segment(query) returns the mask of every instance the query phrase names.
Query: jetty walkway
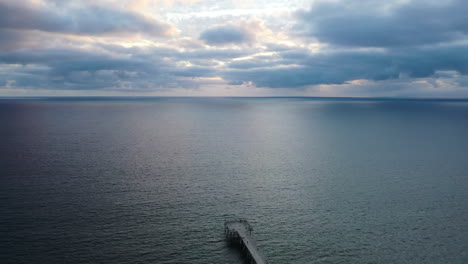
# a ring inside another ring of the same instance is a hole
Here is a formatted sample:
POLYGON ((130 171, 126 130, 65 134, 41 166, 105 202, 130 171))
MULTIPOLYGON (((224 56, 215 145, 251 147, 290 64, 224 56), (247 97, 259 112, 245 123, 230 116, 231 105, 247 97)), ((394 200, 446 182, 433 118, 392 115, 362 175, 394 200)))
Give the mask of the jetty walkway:
POLYGON ((254 264, 268 264, 265 258, 256 245, 255 240, 251 237, 251 233, 252 229, 249 223, 245 220, 238 220, 236 221, 226 221, 224 225, 225 227, 225 234, 227 239, 233 242, 238 243, 241 249, 246 255, 248 262, 254 264))

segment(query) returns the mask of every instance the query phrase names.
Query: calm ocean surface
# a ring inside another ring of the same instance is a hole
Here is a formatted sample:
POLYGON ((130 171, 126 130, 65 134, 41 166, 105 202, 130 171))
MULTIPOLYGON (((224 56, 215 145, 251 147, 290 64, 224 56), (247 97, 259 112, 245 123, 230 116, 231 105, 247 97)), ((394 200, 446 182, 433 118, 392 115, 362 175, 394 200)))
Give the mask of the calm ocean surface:
POLYGON ((223 221, 234 217, 247 218, 254 228, 253 235, 271 264, 304 263, 468 263, 468 101, 356 100, 277 98, 228 98, 196 99, 182 98, 116 99, 94 98, 90 99, 1 99, 0 107, 0 263, 242 263, 239 251, 226 245, 223 234, 223 221))

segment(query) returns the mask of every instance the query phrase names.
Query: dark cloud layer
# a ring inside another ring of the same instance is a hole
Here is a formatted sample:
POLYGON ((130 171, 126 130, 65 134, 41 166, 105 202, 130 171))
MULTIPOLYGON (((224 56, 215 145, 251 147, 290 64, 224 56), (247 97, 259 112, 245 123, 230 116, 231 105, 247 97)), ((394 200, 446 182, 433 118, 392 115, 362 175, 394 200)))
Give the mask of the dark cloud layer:
POLYGON ((220 45, 234 43, 242 43, 251 41, 252 37, 249 32, 244 29, 243 28, 231 25, 226 25, 224 26, 220 26, 208 29, 201 33, 200 40, 204 41, 210 45, 220 45))
POLYGON ((19 84, 28 87, 33 86, 51 89, 62 89, 65 87, 68 89, 93 89, 106 88, 118 85, 119 80, 131 79, 131 76, 137 77, 146 74, 155 73, 154 67, 146 62, 137 60, 120 58, 115 58, 101 54, 71 50, 42 50, 38 51, 20 51, 4 54, 0 54, 0 62, 10 64, 20 64, 25 65, 21 68, 17 68, 16 73, 22 77, 17 79, 19 84), (30 74, 32 69, 36 69, 33 74, 30 74))
POLYGON ((91 6, 79 8, 53 7, 38 7, 25 5, 2 3, 0 1, 0 29, 31 30, 37 30, 49 32, 68 33, 87 35, 95 35, 109 33, 145 33, 154 36, 166 36, 171 34, 173 30, 172 26, 168 23, 145 17, 131 12, 127 12, 96 6, 91 6))
POLYGON ((294 88, 308 85, 327 84, 342 84, 354 80, 363 79, 379 81, 398 78, 402 76, 415 78, 430 77, 438 71, 455 71, 461 74, 468 74, 468 46, 462 45, 452 45, 444 47, 416 48, 404 49, 384 52, 368 51, 352 52, 354 51, 311 54, 305 51, 301 52, 292 51, 282 53, 282 59, 275 64, 284 66, 274 67, 260 63, 256 65, 255 62, 245 61, 243 70, 238 63, 234 63, 234 69, 223 73, 224 78, 234 83, 245 82, 251 82, 259 87, 281 88, 285 87, 294 88))
POLYGON ((311 10, 299 12, 298 16, 300 20, 299 28, 303 28, 306 34, 317 38, 323 42, 339 45, 373 47, 387 47, 431 44, 457 40, 468 34, 468 0, 454 0, 452 1, 411 1, 405 4, 385 9, 380 6, 384 4, 379 1, 368 1, 358 2, 354 1, 338 2, 324 2, 313 6, 311 10))
MULTIPOLYGON (((184 58, 192 58, 195 64, 198 60, 205 61, 214 58, 222 58, 223 53, 206 51, 182 53, 175 49, 159 48, 144 49, 134 48, 129 49, 107 46, 107 54, 103 53, 68 49, 60 50, 56 49, 24 50, 0 53, 0 64, 15 65, 23 65, 15 70, 14 75, 10 72, 5 75, 0 74, 0 81, 4 83, 13 76, 17 84, 27 87, 38 87, 52 89, 78 89, 83 90, 119 87, 124 83, 128 86, 137 87, 145 89, 164 88, 195 88, 197 83, 189 82, 184 78, 211 77, 215 76, 216 70, 210 67, 192 65, 184 67, 177 66, 176 62, 184 58)), ((242 55, 244 53, 232 52, 225 52, 225 58, 242 55)))

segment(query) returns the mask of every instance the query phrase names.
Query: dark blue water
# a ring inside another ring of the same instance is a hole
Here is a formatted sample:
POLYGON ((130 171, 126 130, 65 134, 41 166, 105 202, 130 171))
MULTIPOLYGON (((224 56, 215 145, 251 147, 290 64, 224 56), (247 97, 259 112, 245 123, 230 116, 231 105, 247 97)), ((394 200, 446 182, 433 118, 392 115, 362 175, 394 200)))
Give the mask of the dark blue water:
POLYGON ((0 105, 0 263, 242 263, 239 252, 226 246, 223 235, 223 220, 235 217, 247 218, 254 228, 254 236, 270 263, 468 263, 468 101, 360 100, 331 100, 288 98, 242 99, 228 98, 206 99, 173 98, 131 99, 77 99, 2 99, 0 105))

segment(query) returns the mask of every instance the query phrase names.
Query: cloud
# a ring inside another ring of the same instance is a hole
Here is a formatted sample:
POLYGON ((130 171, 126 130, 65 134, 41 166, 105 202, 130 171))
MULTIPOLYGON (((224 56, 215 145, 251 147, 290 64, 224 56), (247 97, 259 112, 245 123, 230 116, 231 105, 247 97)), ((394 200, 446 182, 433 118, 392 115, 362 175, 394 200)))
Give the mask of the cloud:
MULTIPOLYGON (((18 86, 32 87, 31 86, 53 89, 94 89, 107 88, 116 86, 118 81, 124 79, 131 79, 148 74, 157 74, 155 65, 151 65, 147 62, 123 58, 115 58, 101 54, 85 52, 73 50, 52 50, 30 51, 19 51, 0 54, 0 62, 13 65, 23 65, 22 67, 14 66, 14 75, 18 86)), ((12 75, 12 72, 6 74, 5 78, 12 75)))
POLYGON ((290 94, 299 95, 314 92, 329 96, 374 94, 395 96, 432 95, 468 95, 468 21, 466 17, 468 2, 460 0, 443 1, 399 0, 384 2, 339 0, 316 2, 311 8, 289 13, 296 5, 275 0, 271 7, 263 8, 260 2, 249 2, 245 8, 231 2, 209 0, 183 5, 184 0, 171 1, 170 5, 155 5, 165 0, 74 0, 67 1, 51 0, 0 0, 0 93, 7 89, 10 95, 16 90, 122 91, 136 93, 169 90, 190 94, 207 88, 211 91, 237 90, 254 94, 290 94), (177 36, 171 36, 177 31, 181 33, 177 36))
POLYGON ((450 1, 405 1, 401 3, 395 2, 386 6, 380 2, 364 1, 360 3, 353 1, 320 2, 307 11, 298 12, 299 21, 297 28, 302 29, 304 34, 318 39, 319 41, 337 45, 369 47, 388 47, 432 44, 452 41, 464 38, 468 35, 468 20, 465 16, 468 12, 468 2, 464 0, 454 0, 450 1))
POLYGON ((28 5, 14 4, 6 2, 0 2, 0 29, 19 30, 36 30, 48 32, 73 34, 84 35, 94 35, 116 33, 144 33, 157 37, 173 35, 175 32, 175 28, 167 22, 163 22, 140 14, 127 11, 116 10, 99 6, 89 6, 77 7, 46 5, 28 5))
MULTIPOLYGON (((399 2, 390 2, 385 5, 371 1, 363 1, 359 3, 348 1, 317 2, 310 10, 297 12, 297 20, 294 30, 328 45, 323 48, 312 51, 308 48, 293 46, 282 46, 270 47, 274 55, 264 58, 254 57, 230 62, 227 69, 221 73, 224 79, 230 84, 237 85, 241 83, 258 87, 273 88, 304 88, 313 86, 348 85, 358 86, 364 84, 356 80, 371 81, 377 91, 381 89, 376 84, 397 80, 409 84, 398 87, 408 87, 417 80, 424 79, 426 84, 433 86, 432 80, 440 78, 441 72, 454 72, 461 76, 468 75, 468 21, 465 17, 468 10, 468 2, 459 0, 444 2, 411 1, 399 2)), ((388 84, 383 86, 387 90, 391 90, 388 84)))
POLYGON ((251 33, 247 30, 241 27, 232 25, 225 25, 223 26, 219 26, 212 28, 206 30, 202 32, 199 39, 205 41, 207 44, 212 45, 238 44, 244 43, 252 41, 253 37, 251 33))
POLYGON ((19 43, 23 43, 27 41, 28 37, 13 30, 0 30, 0 41, 1 45, 0 46, 0 50, 13 50, 17 48, 19 43))
POLYGON ((438 71, 454 71, 464 75, 468 74, 468 45, 450 45, 446 46, 410 48, 387 51, 349 51, 318 53, 300 52, 293 50, 281 53, 282 60, 277 60, 274 65, 256 60, 244 61, 243 65, 248 65, 240 68, 237 62, 233 69, 223 72, 223 78, 232 83, 249 82, 259 87, 280 88, 295 88, 313 85, 328 84, 343 84, 355 80, 363 79, 376 81, 403 78, 401 77, 418 78, 431 77, 438 71))
MULTIPOLYGON (((180 58, 188 56, 196 59, 203 56, 205 60, 209 60, 207 52, 199 54, 191 52, 186 55, 174 49, 158 48, 143 49, 135 48, 126 49, 113 46, 104 46, 107 52, 65 49, 20 50, 12 52, 0 52, 0 82, 10 80, 16 80, 16 85, 20 87, 28 87, 54 89, 75 89, 80 90, 119 89, 123 86, 132 87, 136 90, 143 90, 174 88, 194 88, 200 86, 204 82, 196 82, 193 78, 215 77, 216 70, 210 66, 179 65, 180 58)), ((222 54, 215 53, 213 57, 218 57, 222 54)), ((227 52, 228 57, 234 55, 227 52)))

